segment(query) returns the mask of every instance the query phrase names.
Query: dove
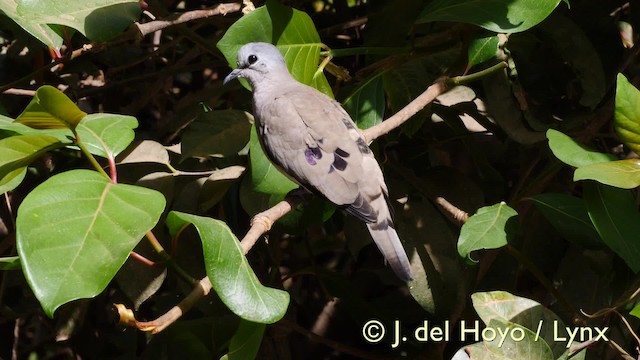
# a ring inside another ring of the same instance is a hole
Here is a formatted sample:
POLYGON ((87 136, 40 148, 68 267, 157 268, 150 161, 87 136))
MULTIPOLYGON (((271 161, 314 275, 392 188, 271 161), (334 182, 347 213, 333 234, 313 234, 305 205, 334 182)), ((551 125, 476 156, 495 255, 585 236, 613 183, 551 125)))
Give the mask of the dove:
POLYGON ((224 85, 236 78, 245 78, 252 86, 254 116, 261 145, 266 155, 276 167, 306 190, 322 196, 365 223, 375 243, 396 275, 405 282, 413 279, 408 258, 394 226, 387 188, 382 171, 371 150, 353 121, 339 103, 315 89, 299 82, 291 75, 280 51, 273 45, 266 43, 248 43, 240 48, 237 54, 237 67, 223 81, 224 85))

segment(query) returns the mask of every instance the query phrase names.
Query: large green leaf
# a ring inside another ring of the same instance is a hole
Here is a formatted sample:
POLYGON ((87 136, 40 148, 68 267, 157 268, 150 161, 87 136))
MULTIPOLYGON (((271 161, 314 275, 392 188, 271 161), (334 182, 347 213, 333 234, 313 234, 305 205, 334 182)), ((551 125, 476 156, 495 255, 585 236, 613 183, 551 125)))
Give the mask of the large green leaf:
POLYGON ((637 209, 633 193, 628 190, 619 189, 608 186, 590 182, 586 182, 583 187, 584 199, 592 222, 603 240, 617 255, 621 257, 634 272, 640 271, 640 240, 638 236, 640 232, 640 214, 637 209))
POLYGON ((233 110, 222 110, 220 111, 211 111, 199 114, 194 121, 190 123, 182 137, 182 159, 194 156, 208 156, 212 155, 227 156, 231 156, 236 154, 245 147, 250 138, 251 124, 254 118, 249 114, 243 111, 233 110))
POLYGON ((52 177, 37 187, 26 197, 18 210, 17 223, 17 246, 26 278, 46 313, 51 317, 59 306, 75 299, 95 296, 103 290, 115 275, 144 234, 154 227, 163 211, 165 204, 164 197, 156 191, 136 186, 112 183, 105 177, 96 172, 88 170, 72 170, 52 177))
POLYGON ((79 109, 66 95, 59 90, 49 85, 46 85, 39 88, 36 92, 35 96, 22 113, 16 118, 16 122, 26 125, 33 128, 41 129, 64 128, 74 129, 77 125, 87 114, 79 109))
POLYGON ((458 254, 468 260, 474 261, 469 256, 472 251, 483 249, 494 249, 506 245, 515 232, 515 219, 517 212, 504 203, 500 203, 494 205, 481 208, 465 222, 461 229, 458 244, 458 254))
POLYGON ((58 49, 63 45, 63 31, 60 26, 43 23, 34 22, 29 14, 23 14, 18 12, 18 6, 19 2, 16 0, 0 0, 0 10, 13 20, 27 32, 42 42, 47 46, 51 48, 58 49))
POLYGON ((78 31, 93 41, 106 41, 120 33, 137 20, 141 12, 139 1, 135 0, 87 0, 83 1, 61 0, 40 0, 36 1, 24 0, 16 0, 17 5, 16 12, 21 25, 25 23, 36 25, 52 24, 65 25, 78 31))
POLYGON ((437 21, 445 21, 470 23, 495 32, 510 33, 525 31, 543 21, 559 4, 560 0, 514 0, 510 1, 498 0, 433 0, 428 3, 421 13, 416 22, 421 23, 437 21))
POLYGON ((261 323, 272 323, 281 319, 286 312, 289 302, 289 294, 284 291, 263 286, 260 282, 251 268, 243 252, 238 240, 224 222, 209 218, 173 211, 167 216, 167 225, 173 235, 189 224, 194 225, 198 232, 202 241, 206 271, 214 289, 225 305, 237 315, 246 320, 261 323))
POLYGON ((602 163, 598 163, 580 167, 574 172, 574 181, 591 179, 599 182, 608 185, 625 189, 631 189, 640 186, 640 159, 627 159, 602 163))
POLYGON ((322 43, 311 18, 306 13, 285 6, 276 0, 268 0, 265 5, 244 16, 233 24, 218 43, 217 46, 232 67, 236 68, 236 54, 243 45, 250 42, 265 42, 275 44, 282 52, 291 74, 300 82, 314 87, 332 97, 332 91, 323 73, 314 77, 318 67, 322 43))
POLYGON ((89 150, 92 154, 104 157, 114 157, 127 148, 133 140, 135 136, 133 129, 137 128, 138 124, 136 118, 124 115, 99 113, 88 115, 81 120, 77 127, 78 141, 83 143, 89 150))
POLYGON ((382 122, 385 110, 385 97, 383 83, 381 74, 375 74, 356 86, 346 98, 342 102, 345 109, 356 123, 360 129, 366 129, 382 122))
POLYGON ((588 165, 616 160, 615 156, 609 154, 597 152, 587 148, 577 143, 575 140, 559 131, 553 129, 549 129, 546 134, 549 142, 549 146, 555 156, 564 163, 574 167, 579 167, 588 165))
POLYGON ((254 126, 251 132, 250 145, 251 176, 255 191, 271 194, 276 194, 283 195, 299 186, 291 180, 276 168, 274 164, 267 158, 260 144, 257 133, 254 126))
POLYGON ((626 145, 639 155, 640 153, 640 91, 631 84, 622 73, 617 75, 617 82, 615 104, 614 129, 622 141, 626 145))
POLYGON ((548 194, 540 194, 532 198, 536 206, 559 233, 566 239, 576 244, 584 246, 588 248, 597 248, 602 247, 602 242, 589 217, 585 203, 582 199, 566 194, 546 193, 548 194))

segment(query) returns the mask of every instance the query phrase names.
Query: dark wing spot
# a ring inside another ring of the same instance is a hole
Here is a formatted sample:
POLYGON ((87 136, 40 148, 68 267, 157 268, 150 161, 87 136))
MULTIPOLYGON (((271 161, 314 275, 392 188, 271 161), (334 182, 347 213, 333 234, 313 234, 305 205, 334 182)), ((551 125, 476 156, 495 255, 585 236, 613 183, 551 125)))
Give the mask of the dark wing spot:
POLYGON ((332 173, 335 169, 333 165, 330 165, 329 172, 327 173, 332 173))
POLYGON ((314 155, 312 150, 307 148, 307 149, 304 150, 306 161, 311 165, 316 165, 316 159, 314 155))
POLYGON ((339 148, 337 148, 335 152, 337 155, 343 158, 346 158, 350 156, 351 155, 347 152, 339 148))
POLYGON ((318 147, 314 147, 316 148, 311 148, 311 151, 314 157, 319 160, 320 159, 322 158, 322 152, 320 148, 318 147))
POLYGON ((362 138, 358 138, 356 141, 357 144, 359 149, 362 154, 368 154, 372 151, 370 149, 367 145, 362 138))
POLYGON ((347 165, 347 162, 342 158, 338 156, 335 156, 334 161, 332 165, 335 169, 342 171, 344 171, 347 165))
POLYGON ((342 121, 347 128, 350 129, 355 129, 355 127, 352 122, 348 119, 346 118, 342 118, 342 121))

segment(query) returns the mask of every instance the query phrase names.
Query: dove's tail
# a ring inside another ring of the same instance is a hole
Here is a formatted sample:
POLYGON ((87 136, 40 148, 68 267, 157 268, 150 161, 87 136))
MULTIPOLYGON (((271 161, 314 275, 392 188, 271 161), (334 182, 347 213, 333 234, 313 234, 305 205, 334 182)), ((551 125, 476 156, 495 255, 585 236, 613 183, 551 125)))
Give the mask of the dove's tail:
MULTIPOLYGON (((374 207, 378 210, 378 220, 374 223, 368 223, 367 226, 374 241, 397 276, 404 281, 409 281, 413 279, 408 258, 401 242, 395 230, 390 211, 385 201, 381 206, 374 207)), ((381 195, 379 199, 383 200, 381 195)))

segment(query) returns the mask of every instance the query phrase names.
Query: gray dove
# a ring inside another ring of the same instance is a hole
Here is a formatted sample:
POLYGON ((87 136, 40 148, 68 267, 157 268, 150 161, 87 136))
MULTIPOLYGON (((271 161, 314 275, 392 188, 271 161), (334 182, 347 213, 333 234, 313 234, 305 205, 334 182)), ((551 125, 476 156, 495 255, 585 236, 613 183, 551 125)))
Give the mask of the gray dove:
POLYGON ((307 190, 319 194, 361 220, 365 222, 374 241, 398 277, 405 281, 412 280, 409 260, 394 228, 386 184, 380 167, 355 124, 340 104, 313 88, 296 81, 288 71, 284 58, 276 47, 267 43, 249 43, 241 47, 237 55, 237 67, 224 80, 224 84, 238 77, 245 78, 252 85, 254 115, 261 144, 268 157, 279 169, 307 190))

